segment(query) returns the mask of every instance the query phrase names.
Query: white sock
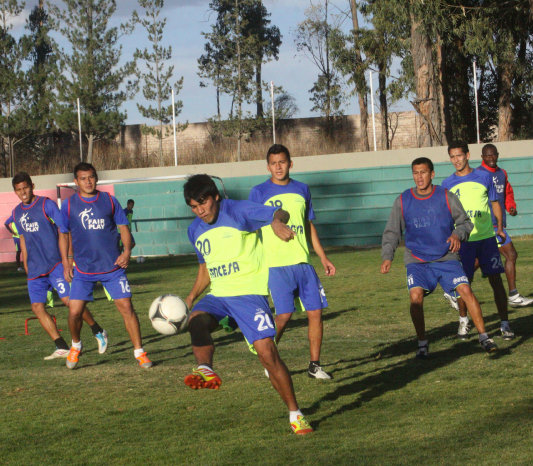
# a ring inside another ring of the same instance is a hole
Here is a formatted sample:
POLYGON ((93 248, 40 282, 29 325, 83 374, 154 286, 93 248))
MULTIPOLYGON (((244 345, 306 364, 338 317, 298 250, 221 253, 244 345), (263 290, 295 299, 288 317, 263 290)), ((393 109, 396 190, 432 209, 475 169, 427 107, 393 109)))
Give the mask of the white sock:
POLYGON ((290 411, 289 413, 290 421, 291 423, 296 421, 298 416, 303 416, 302 412, 299 409, 295 411, 290 411))
POLYGON ((510 328, 509 321, 506 321, 502 320, 500 326, 501 329, 504 329, 509 330, 510 328))
POLYGON ((468 316, 462 317, 461 315, 459 318, 459 321, 463 323, 468 324, 469 322, 468 316))
POLYGON ((143 348, 142 347, 138 349, 134 349, 134 356, 135 358, 139 357, 145 352, 143 348))
POLYGON ((81 340, 78 342, 76 342, 72 341, 71 346, 78 350, 81 350, 82 349, 82 345, 81 340))
POLYGON ((428 345, 428 341, 427 339, 425 340, 418 340, 418 347, 426 346, 428 345))

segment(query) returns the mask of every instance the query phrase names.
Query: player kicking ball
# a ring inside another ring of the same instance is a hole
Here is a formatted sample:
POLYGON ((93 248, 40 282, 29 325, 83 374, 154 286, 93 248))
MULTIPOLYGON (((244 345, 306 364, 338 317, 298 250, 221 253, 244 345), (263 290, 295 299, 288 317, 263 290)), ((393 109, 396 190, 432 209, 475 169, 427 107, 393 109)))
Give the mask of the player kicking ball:
POLYGON ((134 348, 134 356, 139 366, 147 369, 153 365, 143 348, 138 318, 132 305, 130 287, 125 271, 129 263, 131 252, 131 235, 128 228, 128 221, 117 199, 109 194, 96 189, 98 178, 94 167, 87 163, 80 163, 74 169, 74 181, 79 190, 65 202, 61 211, 63 220, 60 237, 60 248, 66 280, 71 282, 71 290, 69 308, 69 327, 72 339, 72 345, 65 364, 70 370, 77 367, 82 350, 80 335, 82 324, 82 312, 86 302, 93 300, 93 290, 96 283, 100 281, 114 301, 116 307, 122 316, 134 348), (67 254, 70 239, 72 243, 73 257, 67 254), (119 253, 119 236, 124 246, 124 251, 119 253))
POLYGON ((328 306, 323 287, 314 268, 310 263, 308 240, 310 240, 314 250, 320 259, 326 276, 334 276, 336 271, 335 267, 326 255, 313 222, 315 217, 308 185, 290 178, 290 170, 292 166, 289 150, 284 145, 274 144, 267 152, 267 168, 271 175, 270 179, 252 188, 248 198, 253 202, 282 208, 290 214, 290 227, 295 234, 294 240, 289 242, 280 240, 269 227, 263 228, 262 233, 264 246, 266 251, 265 260, 269 270, 269 278, 268 285, 276 312, 275 322, 277 330, 276 343, 280 341, 284 331, 295 310, 295 299, 299 299, 307 313, 308 319, 308 337, 310 349, 310 362, 308 368, 308 376, 317 379, 331 379, 332 375, 325 371, 320 365, 320 356, 323 334, 322 309, 328 306))
MULTIPOLYGON (((48 291, 55 288, 62 302, 68 307, 69 303, 70 284, 64 279, 64 271, 58 244, 58 229, 62 224, 62 218, 56 203, 45 197, 34 195, 34 185, 28 173, 21 172, 16 174, 12 180, 12 184, 15 193, 21 202, 13 211, 12 216, 20 236, 23 262, 28 278, 28 289, 32 310, 42 327, 54 342, 56 347, 53 353, 43 359, 50 360, 67 357, 69 350, 67 343, 60 335, 52 316, 45 309, 48 291)), ((90 326, 98 344, 98 350, 100 354, 105 353, 108 343, 107 334, 94 319, 88 309, 83 307, 81 317, 90 326)))
POLYGON ((417 358, 427 358, 429 354, 429 345, 425 333, 425 324, 423 308, 424 296, 433 292, 438 284, 450 295, 460 296, 466 305, 479 334, 479 341, 483 349, 489 353, 496 351, 498 346, 487 335, 479 302, 473 293, 459 259, 458 253, 462 241, 466 241, 473 226, 457 197, 440 186, 431 184, 435 175, 433 163, 429 158, 421 157, 412 161, 412 173, 415 187, 404 191, 394 202, 382 239, 382 256, 381 273, 385 274, 390 271, 394 254, 404 231, 405 241, 405 249, 404 260, 407 271, 407 282, 410 298, 410 314, 418 339, 417 358))
POLYGON ((289 409, 290 425, 295 434, 307 434, 313 431, 298 407, 289 371, 280 357, 274 342, 276 333, 266 296, 267 292, 268 269, 263 266, 263 250, 256 230, 269 224, 280 240, 288 241, 294 237, 292 230, 285 225, 289 216, 286 212, 276 207, 269 207, 247 201, 222 200, 215 184, 208 175, 196 175, 189 178, 184 187, 185 201, 197 217, 188 228, 188 236, 198 256, 199 266, 196 280, 186 299, 186 304, 192 311, 189 318, 189 328, 193 353, 198 365, 184 380, 185 384, 193 389, 218 389, 222 383, 220 378, 213 370, 214 343, 210 333, 217 329, 222 321, 229 319, 239 327, 248 343, 253 345, 261 363, 270 374, 270 381, 289 409), (210 284, 210 292, 193 307, 193 303, 210 284))

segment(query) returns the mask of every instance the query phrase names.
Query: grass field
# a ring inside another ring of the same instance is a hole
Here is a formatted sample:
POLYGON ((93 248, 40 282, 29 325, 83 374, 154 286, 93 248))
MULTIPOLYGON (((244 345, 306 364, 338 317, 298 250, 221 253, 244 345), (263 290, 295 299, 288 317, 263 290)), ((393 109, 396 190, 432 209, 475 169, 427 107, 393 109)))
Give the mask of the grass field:
MULTIPOLYGON (((134 304, 140 317, 145 348, 156 365, 150 370, 140 370, 133 361, 132 348, 118 314, 99 289, 90 310, 110 334, 110 347, 105 355, 98 355, 90 330, 84 327, 82 336, 86 350, 76 371, 66 370, 63 360, 43 361, 54 347, 35 320, 29 322, 31 335, 24 336, 24 319, 31 316, 24 277, 10 264, 0 266, 1 294, 0 323, 1 373, 0 463, 5 464, 427 464, 529 464, 533 463, 533 307, 511 311, 510 320, 518 338, 508 343, 497 336, 498 320, 488 282, 477 276, 473 289, 481 301, 488 330, 501 349, 494 358, 486 355, 479 346, 476 333, 466 342, 456 340, 457 316, 444 301, 440 289, 426 299, 426 324, 430 341, 430 360, 415 360, 416 341, 410 320, 401 249, 390 275, 379 275, 380 255, 379 249, 331 251, 329 257, 338 267, 337 277, 322 278, 331 308, 326 312, 322 364, 336 377, 331 382, 307 378, 308 350, 305 315, 294 316, 279 349, 292 374, 300 407, 317 431, 302 438, 290 433, 287 410, 264 375, 257 358, 247 351, 240 333, 216 333, 215 368, 224 382, 220 390, 193 391, 183 385, 183 378, 194 365, 188 335, 164 337, 153 331, 147 316, 149 304, 157 295, 170 292, 185 296, 194 281, 197 266, 194 257, 149 258, 144 264, 132 264, 128 273, 134 294, 134 304)), ((533 289, 533 239, 515 240, 519 255, 518 282, 521 293, 531 296, 533 289)), ((65 307, 55 308, 58 324, 69 342, 65 307)))

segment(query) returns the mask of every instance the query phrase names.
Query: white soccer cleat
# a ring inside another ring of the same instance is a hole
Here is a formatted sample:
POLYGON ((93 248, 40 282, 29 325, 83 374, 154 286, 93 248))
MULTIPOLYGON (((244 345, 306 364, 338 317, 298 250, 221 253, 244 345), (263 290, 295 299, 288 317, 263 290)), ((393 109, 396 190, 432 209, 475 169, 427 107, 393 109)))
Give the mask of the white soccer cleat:
POLYGON ((460 339, 466 339, 469 337, 470 327, 469 322, 464 322, 460 320, 458 329, 457 333, 457 337, 460 339))
POLYGON ((314 364, 310 364, 308 370, 308 376, 311 378, 319 379, 328 380, 333 378, 333 376, 324 370, 321 366, 314 364))
POLYGON ((501 335, 504 340, 511 340, 515 338, 515 334, 508 325, 507 327, 501 327, 500 329, 501 335))
POLYGON ((459 311, 459 306, 457 300, 457 298, 445 292, 443 294, 444 298, 448 301, 450 305, 454 310, 459 311))
POLYGON ((53 353, 48 356, 44 357, 44 360, 51 360, 61 358, 66 358, 69 352, 69 350, 61 349, 56 349, 53 353))
POLYGON ((524 307, 529 306, 533 304, 533 298, 527 298, 523 296, 518 293, 518 294, 511 296, 508 297, 508 304, 512 307, 518 308, 519 307, 524 307))
POLYGON ((104 329, 103 331, 98 333, 94 336, 97 341, 98 345, 98 350, 99 354, 102 354, 106 352, 108 345, 108 335, 107 333, 104 329))

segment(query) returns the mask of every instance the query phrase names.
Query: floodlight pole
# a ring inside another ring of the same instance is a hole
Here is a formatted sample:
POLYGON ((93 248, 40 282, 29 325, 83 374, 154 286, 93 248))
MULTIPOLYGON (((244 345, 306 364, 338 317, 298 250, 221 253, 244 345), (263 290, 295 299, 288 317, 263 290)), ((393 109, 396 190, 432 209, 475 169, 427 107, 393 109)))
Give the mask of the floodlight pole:
POLYGON ((271 104, 272 123, 273 139, 273 144, 276 144, 276 138, 275 119, 275 115, 274 94, 274 84, 272 80, 270 83, 271 104))
POLYGON ((80 153, 80 161, 83 161, 82 140, 82 136, 81 121, 80 104, 80 101, 78 97, 77 100, 77 107, 78 121, 79 133, 80 153))
POLYGON ((477 83, 477 76, 476 61, 474 61, 473 64, 473 73, 474 85, 475 105, 476 119, 477 139, 477 143, 480 144, 480 139, 479 118, 478 102, 477 83))
POLYGON ((371 96, 371 105, 372 115, 373 135, 374 151, 377 151, 376 136, 375 118, 374 107, 374 95, 372 77, 372 71, 369 71, 370 90, 371 96))
POLYGON ((174 105, 174 88, 172 88, 172 126, 174 133, 174 166, 178 167, 178 143, 176 137, 176 109, 174 105))

